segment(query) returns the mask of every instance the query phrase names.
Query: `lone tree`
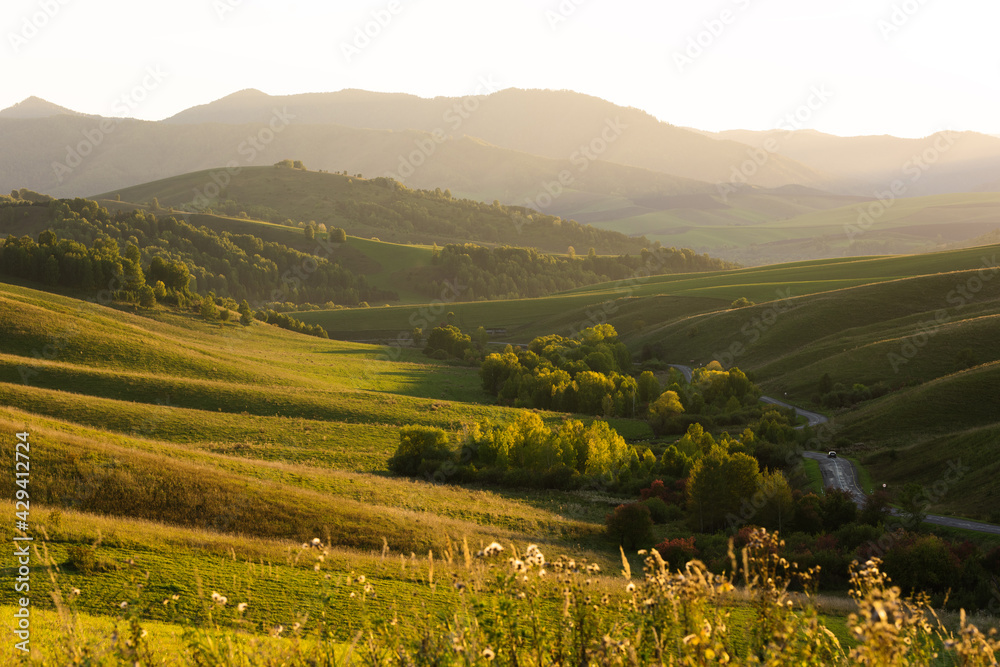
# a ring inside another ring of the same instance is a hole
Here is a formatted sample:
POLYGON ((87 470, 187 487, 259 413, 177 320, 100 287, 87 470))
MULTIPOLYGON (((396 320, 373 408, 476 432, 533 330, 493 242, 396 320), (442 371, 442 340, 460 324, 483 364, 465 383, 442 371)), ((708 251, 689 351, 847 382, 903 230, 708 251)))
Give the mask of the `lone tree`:
POLYGON ((249 326, 253 320, 253 314, 248 302, 245 298, 240 304, 238 308, 238 312, 240 315, 240 323, 244 326, 249 326))
POLYGON ((218 319, 219 315, 218 310, 211 296, 206 296, 202 298, 200 309, 200 315, 206 320, 213 320, 218 319))

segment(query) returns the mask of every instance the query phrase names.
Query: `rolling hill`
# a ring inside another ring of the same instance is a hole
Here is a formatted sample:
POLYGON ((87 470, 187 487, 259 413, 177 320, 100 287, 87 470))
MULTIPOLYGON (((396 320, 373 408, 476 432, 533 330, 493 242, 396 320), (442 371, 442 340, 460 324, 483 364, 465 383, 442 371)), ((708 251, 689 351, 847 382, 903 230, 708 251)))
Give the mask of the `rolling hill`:
POLYGON ((98 200, 119 200, 132 204, 149 203, 156 197, 160 205, 196 212, 212 207, 224 211, 226 201, 234 201, 233 208, 251 212, 255 218, 266 212, 273 221, 314 222, 341 228, 356 236, 374 236, 390 242, 424 245, 471 242, 518 245, 565 253, 568 245, 598 248, 601 253, 636 253, 651 243, 644 239, 539 215, 529 210, 455 199, 450 193, 413 191, 387 178, 366 179, 338 174, 271 166, 244 168, 234 175, 222 170, 203 171, 97 195, 98 200))
POLYGON ((903 138, 886 135, 874 136, 840 137, 811 130, 786 131, 782 130, 762 131, 731 130, 717 133, 704 133, 722 140, 736 141, 753 146, 761 146, 770 141, 776 146, 776 153, 806 164, 823 173, 827 178, 816 186, 834 191, 869 196, 886 189, 895 179, 907 181, 907 196, 921 196, 972 191, 996 191, 996 172, 1000 167, 1000 138, 979 133, 942 131, 922 138, 903 138))
POLYGON ((425 99, 408 95, 348 91, 281 96, 246 90, 158 122, 83 116, 34 98, 0 113, 0 188, 30 188, 59 197, 118 191, 200 170, 243 169, 295 158, 315 170, 374 176, 390 175, 413 188, 450 190, 457 197, 522 206, 631 235, 643 235, 669 246, 686 246, 733 261, 756 264, 835 256, 927 251, 982 235, 990 218, 928 201, 911 224, 871 230, 862 243, 850 243, 824 223, 822 213, 864 205, 897 180, 903 184, 896 198, 949 193, 991 190, 1000 160, 1000 140, 964 132, 918 140, 889 137, 833 137, 809 131, 781 134, 738 131, 712 134, 671 126, 642 112, 569 91, 509 90, 474 97, 425 99), (760 160, 761 146, 771 139, 779 147, 760 160), (947 151, 934 148, 946 139, 947 151))

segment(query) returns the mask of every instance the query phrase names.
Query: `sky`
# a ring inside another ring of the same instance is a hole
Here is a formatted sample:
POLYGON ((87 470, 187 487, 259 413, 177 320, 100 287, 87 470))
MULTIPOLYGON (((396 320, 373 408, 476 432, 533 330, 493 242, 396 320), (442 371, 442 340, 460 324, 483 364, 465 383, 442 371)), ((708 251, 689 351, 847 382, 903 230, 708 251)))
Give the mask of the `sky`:
POLYGON ((802 127, 840 135, 879 134, 920 137, 945 129, 1000 133, 1000 43, 995 34, 1000 17, 997 0, 644 0, 124 0, 5 0, 0 19, 0 71, 5 73, 0 109, 33 95, 81 112, 157 120, 249 87, 276 95, 358 88, 423 96, 463 96, 507 87, 569 89, 642 109, 671 124, 709 130, 802 127))

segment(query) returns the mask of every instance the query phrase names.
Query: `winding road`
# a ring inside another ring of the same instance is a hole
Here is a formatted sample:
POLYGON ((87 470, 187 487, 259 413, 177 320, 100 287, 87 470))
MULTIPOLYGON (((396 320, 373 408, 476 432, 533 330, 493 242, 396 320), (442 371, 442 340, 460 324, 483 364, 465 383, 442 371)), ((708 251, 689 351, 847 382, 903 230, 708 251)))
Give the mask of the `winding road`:
MULTIPOLYGON (((817 461, 823 478, 824 487, 830 487, 847 491, 859 507, 864 505, 866 495, 861 486, 859 477, 855 466, 851 461, 841 458, 829 458, 827 453, 813 452, 803 452, 803 457, 817 461)), ((985 533, 1000 535, 1000 526, 963 519, 937 515, 926 515, 924 521, 931 524, 985 533)), ((810 427, 828 422, 828 418, 820 414, 802 409, 777 399, 765 396, 759 399, 763 402, 794 409, 796 414, 807 419, 810 427)), ((673 364, 669 365, 681 372, 687 381, 691 382, 692 368, 686 365, 673 364)), ((903 516, 902 512, 894 509, 891 513, 895 516, 903 516)))

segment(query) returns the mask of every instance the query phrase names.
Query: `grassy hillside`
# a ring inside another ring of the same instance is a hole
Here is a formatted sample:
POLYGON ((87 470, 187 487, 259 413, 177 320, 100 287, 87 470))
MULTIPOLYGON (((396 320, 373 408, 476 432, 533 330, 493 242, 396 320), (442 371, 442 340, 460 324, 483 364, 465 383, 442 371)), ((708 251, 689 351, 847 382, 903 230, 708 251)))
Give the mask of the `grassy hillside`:
POLYGON ((333 311, 302 312, 294 315, 311 324, 319 324, 340 339, 395 338, 397 334, 424 323, 423 328, 446 322, 448 312, 454 313, 454 322, 463 328, 506 328, 507 336, 498 338, 522 342, 546 333, 576 331, 606 320, 629 337, 635 346, 667 337, 659 328, 665 326, 678 327, 689 340, 680 344, 674 336, 670 344, 679 345, 678 358, 703 357, 729 340, 755 310, 729 310, 729 303, 742 297, 761 303, 964 268, 972 269, 992 260, 995 248, 990 247, 908 256, 827 259, 726 271, 644 277, 588 286, 543 298, 483 303, 450 303, 333 311), (702 317, 722 317, 724 324, 696 336, 685 328, 688 316, 716 311, 728 311, 702 317))
POLYGON ((517 245, 563 253, 570 244, 583 248, 596 247, 601 254, 634 253, 651 244, 642 238, 631 239, 621 233, 600 230, 525 210, 450 198, 438 192, 421 193, 397 185, 387 179, 367 179, 338 174, 277 167, 243 168, 238 174, 226 177, 225 187, 211 189, 204 195, 205 185, 212 184, 212 171, 197 172, 97 195, 98 199, 117 199, 137 203, 148 203, 157 197, 159 204, 188 210, 223 209, 227 200, 256 217, 267 211, 272 221, 314 222, 345 229, 350 234, 409 244, 473 242, 517 245))
MULTIPOLYGON (((554 332, 566 335, 599 322, 611 322, 635 352, 652 347, 663 361, 699 365, 715 360, 750 371, 769 393, 832 414, 837 441, 859 443, 858 456, 948 437, 971 428, 995 426, 1000 411, 989 390, 1000 351, 994 343, 1000 307, 1000 281, 993 280, 997 245, 919 255, 823 260, 692 275, 655 276, 645 280, 596 285, 541 299, 299 313, 305 321, 326 326, 336 338, 392 340, 416 324, 452 322, 468 331, 478 326, 507 330, 492 340, 525 343, 534 336, 554 332), (814 404, 825 374, 832 384, 851 390, 855 385, 884 386, 889 395, 846 409, 814 404), (759 305, 732 309, 730 302, 745 296, 759 305)), ((963 507, 988 508, 989 486, 966 491, 963 507)), ((955 495, 942 499, 940 509, 957 507, 955 495)))
POLYGON ((708 209, 684 208, 656 211, 634 209, 611 221, 594 222, 604 228, 642 234, 665 245, 684 246, 745 264, 760 264, 809 258, 925 252, 986 234, 998 228, 999 195, 991 193, 948 194, 898 199, 884 210, 877 201, 844 198, 837 204, 829 198, 820 200, 833 206, 811 208, 791 204, 797 197, 777 197, 761 194, 734 196, 727 205, 708 209), (862 216, 872 205, 874 214, 870 219, 862 216))
MULTIPOLYGON (((48 551, 62 569, 59 586, 81 588, 80 612, 114 616, 122 599, 143 607, 144 618, 169 621, 158 601, 181 593, 185 613, 198 614, 200 590, 225 590, 250 600, 254 615, 246 617, 258 631, 295 621, 295 614, 312 609, 317 576, 310 560, 300 562, 298 544, 318 536, 335 551, 324 567, 332 573, 365 572, 380 589, 379 609, 395 609, 402 618, 452 601, 453 592, 425 590, 428 568, 410 553, 450 557, 463 537, 477 549, 494 539, 521 544, 536 542, 553 551, 572 548, 610 566, 613 559, 600 525, 609 506, 621 501, 593 492, 490 491, 387 476, 386 462, 395 450, 401 425, 420 423, 453 431, 483 419, 506 424, 516 416, 514 410, 488 405, 475 369, 440 364, 410 352, 387 362, 380 348, 305 337, 265 325, 207 324, 193 316, 160 309, 141 316, 23 287, 1 285, 0 296, 0 427, 6 433, 30 431, 32 527, 49 531, 48 551), (75 550, 96 542, 97 571, 87 574, 72 566, 75 550), (134 592, 135 575, 148 570, 154 574, 140 593, 134 592)), ((41 586, 34 609, 45 610, 49 583, 41 586)), ((13 497, 13 476, 0 480, 3 496, 13 497)), ((1 455, 14 457, 10 438, 0 446, 1 455)), ((554 426, 566 416, 549 412, 544 419, 554 426)), ((442 561, 437 576, 447 577, 450 565, 442 561)))

